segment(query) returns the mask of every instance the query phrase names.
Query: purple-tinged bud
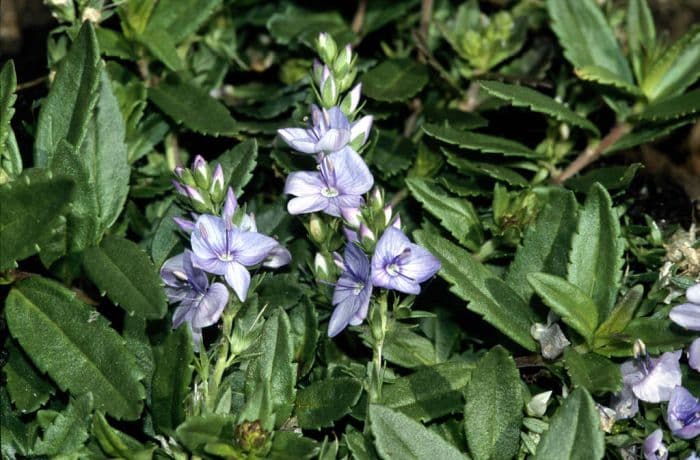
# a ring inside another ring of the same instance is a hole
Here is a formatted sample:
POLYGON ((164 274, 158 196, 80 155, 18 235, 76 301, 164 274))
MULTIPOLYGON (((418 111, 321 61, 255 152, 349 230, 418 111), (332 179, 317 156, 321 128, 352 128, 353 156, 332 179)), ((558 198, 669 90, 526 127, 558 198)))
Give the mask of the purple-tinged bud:
POLYGON ((359 227, 359 236, 362 243, 371 242, 376 242, 376 237, 373 231, 363 223, 361 223, 359 227))
POLYGON ((383 210, 384 220, 384 226, 388 226, 391 221, 393 214, 393 207, 390 203, 389 205, 385 206, 383 210))
POLYGON ((320 88, 321 102, 325 108, 329 108, 335 105, 338 97, 338 88, 334 78, 328 67, 324 67, 319 90, 320 88))
POLYGON ((316 43, 316 47, 317 51, 321 58, 323 62, 328 64, 332 63, 335 59, 338 52, 337 45, 335 41, 330 34, 324 32, 319 34, 316 43))
POLYGON ((318 59, 314 59, 312 67, 312 76, 313 80, 320 89, 323 76, 323 71, 324 67, 322 63, 318 59))
POLYGON ((356 111, 359 105, 361 94, 362 84, 358 83, 343 99, 340 105, 341 110, 349 117, 356 111))
POLYGON ((337 252, 333 252, 332 256, 334 264, 342 271, 346 271, 346 266, 343 257, 337 252))
POLYGON ((182 166, 178 166, 174 168, 174 173, 178 178, 182 178, 184 170, 185 170, 182 166))
POLYGON ((357 231, 354 230, 347 227, 343 227, 343 231, 345 236, 349 243, 350 242, 359 242, 357 231))
POLYGON ((174 171, 178 178, 181 183, 185 185, 196 186, 196 182, 193 176, 191 171, 187 168, 177 167, 174 171))
POLYGON ((191 234, 194 229, 194 222, 187 219, 182 218, 178 217, 173 217, 173 219, 176 224, 182 230, 187 234, 191 234))
POLYGON ((209 189, 210 185, 211 177, 211 171, 209 166, 207 162, 199 155, 197 155, 194 160, 192 169, 194 173, 195 183, 201 188, 205 190, 209 189))
POLYGON ((352 63, 353 57, 352 48, 350 44, 348 44, 339 52, 336 58, 333 62, 333 70, 335 75, 343 76, 350 70, 352 63))
POLYGON ((172 184, 178 193, 184 197, 189 197, 189 196, 186 190, 182 184, 176 180, 171 180, 172 184))
POLYGON ((222 216, 227 227, 227 229, 230 229, 232 225, 232 220, 235 212, 238 206, 237 200, 234 192, 231 186, 227 191, 226 197, 223 208, 222 216))
POLYGON ((391 223, 390 226, 395 228, 399 230, 401 230, 401 219, 399 214, 397 214, 391 223))
POLYGON ((365 143, 369 137, 373 121, 373 117, 368 115, 355 122, 351 125, 351 129, 350 138, 351 139, 350 146, 356 151, 360 149, 365 143))
POLYGON ((223 198, 225 185, 224 180, 224 176, 223 169, 221 164, 217 164, 212 177, 212 181, 210 189, 210 194, 212 199, 215 203, 219 203, 222 198, 223 198))
POLYGON ((340 208, 341 214, 346 224, 350 227, 355 229, 359 227, 361 223, 360 216, 361 216, 361 212, 359 208, 340 208))
POLYGON ((202 204, 206 204, 206 202, 203 197, 199 191, 199 190, 194 187, 187 185, 184 186, 184 187, 186 191, 186 195, 194 202, 202 204))
POLYGON ((369 204, 373 211, 378 213, 382 211, 384 207, 384 199, 382 191, 377 185, 372 190, 370 194, 369 200, 369 204))

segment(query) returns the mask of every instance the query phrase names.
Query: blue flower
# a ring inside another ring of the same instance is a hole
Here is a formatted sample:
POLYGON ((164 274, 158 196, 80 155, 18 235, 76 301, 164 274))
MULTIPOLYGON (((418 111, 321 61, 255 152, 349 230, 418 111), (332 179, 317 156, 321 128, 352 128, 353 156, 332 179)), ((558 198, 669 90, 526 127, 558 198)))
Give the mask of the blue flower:
POLYGON ((695 438, 700 432, 700 402, 687 390, 680 386, 674 388, 670 398, 667 413, 666 421, 673 434, 678 437, 687 440, 695 438))
POLYGON ((691 344, 688 350, 688 365, 695 370, 700 372, 700 337, 694 340, 691 344))
POLYGON ((667 460, 668 456, 668 451, 665 444, 663 442, 663 433, 661 429, 657 429, 646 438, 644 442, 644 454, 645 460, 667 460))
POLYGON ((687 329, 695 331, 700 331, 700 283, 693 286, 686 291, 686 298, 689 302, 677 306, 672 309, 669 314, 670 319, 679 325, 687 329))
POLYGON ((419 294, 421 290, 420 283, 432 277, 441 267, 440 261, 424 248, 411 242, 402 231, 393 227, 388 227, 384 232, 377 243, 371 264, 371 279, 374 286, 390 289, 409 294, 419 294))
POLYGON ((218 283, 210 284, 205 272, 192 265, 192 251, 186 250, 185 252, 167 260, 161 269, 161 277, 165 283, 165 291, 170 303, 180 303, 173 315, 172 327, 177 329, 184 321, 188 324, 192 331, 195 348, 198 348, 201 338, 201 329, 217 322, 221 315, 228 301, 229 293, 225 285, 218 283))
POLYGON ((681 372, 679 362, 681 351, 663 353, 659 358, 650 358, 644 350, 633 360, 627 361, 621 365, 624 385, 630 387, 636 397, 647 402, 658 403, 664 401, 668 401, 674 388, 681 384, 681 372))
POLYGON ((344 270, 336 283, 332 302, 335 307, 330 319, 328 330, 328 337, 334 337, 349 325, 359 325, 366 317, 371 296, 372 286, 370 279, 370 266, 368 258, 360 248, 352 242, 345 246, 344 259, 337 256, 337 262, 344 270))

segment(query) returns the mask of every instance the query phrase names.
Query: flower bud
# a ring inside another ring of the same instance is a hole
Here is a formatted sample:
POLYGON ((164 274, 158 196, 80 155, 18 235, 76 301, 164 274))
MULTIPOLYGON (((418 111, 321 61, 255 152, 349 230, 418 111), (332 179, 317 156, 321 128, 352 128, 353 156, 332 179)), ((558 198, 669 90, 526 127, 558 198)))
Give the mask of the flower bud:
POLYGON ((330 64, 334 61, 337 55, 337 45, 335 41, 330 34, 324 32, 319 34, 316 44, 317 51, 324 63, 330 64))
POLYGON ((358 83, 343 99, 340 105, 341 109, 346 116, 351 117, 358 107, 360 102, 362 85, 361 83, 358 83))
POLYGON ((329 279, 330 272, 328 263, 326 258, 320 253, 316 253, 314 260, 314 270, 316 277, 325 280, 329 279))
POLYGON ((324 107, 331 107, 335 105, 338 97, 338 88, 334 78, 330 71, 327 67, 324 67, 320 88, 321 101, 324 107))
POLYGON ((359 120, 353 123, 351 127, 351 140, 350 145, 354 150, 358 151, 365 143, 369 137, 369 136, 373 122, 373 117, 368 115, 363 117, 359 120))
POLYGON ((327 233, 325 228, 326 226, 322 219, 318 215, 314 213, 310 218, 308 226, 308 230, 312 238, 316 243, 320 244, 324 242, 327 233))
POLYGON ((369 204, 373 211, 378 212, 382 212, 384 205, 384 199, 382 191, 379 187, 375 186, 372 190, 369 200, 369 204))
POLYGON ((349 227, 353 228, 357 228, 361 225, 360 215, 361 217, 361 212, 359 208, 341 208, 341 214, 345 222, 349 227))
POLYGON ((334 263, 341 271, 345 271, 346 269, 345 263, 343 257, 337 252, 333 252, 332 257, 334 263))
POLYGON ((552 391, 547 391, 535 395, 526 405, 526 411, 529 416, 542 417, 546 412, 547 406, 550 398, 552 394, 552 391))
POLYGON ((312 76, 313 80, 317 85, 320 89, 322 80, 323 77, 324 67, 321 63, 321 62, 316 59, 314 59, 312 69, 312 76))
POLYGON ((389 205, 385 206, 383 210, 384 220, 384 226, 388 226, 391 221, 391 220, 393 213, 393 207, 390 203, 389 205))
POLYGON ((232 220, 238 204, 232 187, 229 187, 227 191, 226 197, 222 211, 222 216, 224 221, 227 226, 232 225, 232 220))
POLYGON ((189 197, 189 196, 186 190, 182 184, 176 180, 172 180, 171 182, 174 187, 178 193, 179 194, 184 197, 189 197))
POLYGON ((357 68, 353 68, 348 72, 341 76, 339 74, 337 82, 338 90, 341 94, 342 93, 348 90, 352 85, 354 81, 357 74, 357 68))
POLYGON ((636 339, 633 345, 633 349, 634 357, 637 359, 643 358, 647 356, 647 352, 645 344, 641 339, 636 339))
POLYGON ((197 188, 188 185, 184 185, 187 195, 190 199, 190 203, 194 210, 202 213, 207 212, 211 212, 211 203, 208 198, 204 197, 197 188))
POLYGON ((352 63, 352 48, 350 44, 348 44, 339 52, 336 58, 333 62, 333 70, 334 74, 339 76, 343 76, 350 70, 352 63))
POLYGON ((186 233, 189 234, 194 230, 194 222, 190 220, 178 217, 173 217, 173 219, 176 224, 182 230, 186 233))
POLYGON ((82 17, 82 22, 88 21, 94 24, 98 24, 101 20, 102 14, 100 10, 92 7, 88 7, 83 10, 82 17))
POLYGON ((194 160, 192 168, 196 184, 201 188, 205 190, 210 187, 211 175, 211 171, 209 166, 202 156, 197 155, 194 160))
POLYGON ((215 203, 219 203, 223 199, 224 195, 224 175, 222 165, 218 163, 212 176, 212 180, 211 185, 209 190, 211 198, 215 203))
POLYGON ((376 242, 376 237, 373 231, 363 223, 361 223, 359 229, 359 236, 360 240, 363 244, 370 242, 376 242))
POLYGON ((180 180, 183 185, 196 186, 196 182, 190 170, 185 168, 180 167, 176 167, 174 171, 180 180))
POLYGON ((391 223, 390 226, 395 228, 399 230, 401 230, 401 219, 399 214, 397 214, 391 223))
POLYGON ((258 450, 264 446, 268 438, 268 433, 262 426, 259 420, 251 422, 246 420, 236 427, 234 435, 238 446, 245 452, 250 452, 258 450))

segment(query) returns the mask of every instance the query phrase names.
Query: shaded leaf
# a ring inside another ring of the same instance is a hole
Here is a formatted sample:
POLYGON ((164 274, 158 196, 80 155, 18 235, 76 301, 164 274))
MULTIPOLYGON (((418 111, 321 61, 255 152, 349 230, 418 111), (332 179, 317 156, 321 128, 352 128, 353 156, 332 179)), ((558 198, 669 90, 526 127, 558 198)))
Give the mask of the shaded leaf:
POLYGON ((578 192, 586 192, 597 182, 601 184, 604 188, 610 191, 624 189, 628 187, 634 178, 638 170, 644 166, 640 163, 634 163, 628 166, 615 166, 603 167, 592 170, 582 175, 573 177, 566 182, 567 187, 578 192))
POLYGON ((446 155, 448 163, 455 167, 462 173, 468 176, 474 174, 487 176, 514 186, 525 187, 530 183, 525 178, 508 167, 497 164, 482 162, 473 162, 465 158, 459 156, 443 148, 443 153, 446 155))
POLYGON ((658 102, 653 103, 646 107, 636 118, 646 121, 659 121, 675 119, 690 116, 700 112, 700 89, 696 89, 686 93, 664 99, 658 102))
POLYGON ((412 59, 390 59, 381 63, 363 75, 361 79, 363 93, 368 97, 377 100, 390 102, 407 100, 415 95, 428 83, 429 77, 427 67, 412 59))
POLYGON ((306 429, 327 427, 332 426, 334 421, 346 415, 357 402, 362 391, 362 386, 359 380, 351 378, 331 378, 318 381, 298 391, 295 406, 295 412, 300 427, 306 429))
POLYGON ((92 395, 88 393, 71 400, 65 410, 57 415, 51 423, 44 431, 42 438, 37 440, 34 447, 33 452, 36 455, 56 456, 61 455, 74 454, 77 450, 81 448, 89 436, 88 429, 90 423, 93 403, 92 395))
POLYGON ((431 124, 426 124, 422 128, 428 135, 449 144, 455 144, 462 148, 479 151, 485 153, 498 153, 507 156, 511 156, 531 158, 538 158, 540 155, 520 143, 510 140, 502 138, 469 131, 461 131, 448 126, 442 126, 431 124))
POLYGON ((14 103, 16 99, 15 88, 16 90, 16 77, 14 63, 12 60, 8 60, 0 70, 0 158, 5 157, 4 151, 10 130, 11 130, 10 122, 14 113, 14 103))
POLYGON ((100 411, 93 416, 92 433, 104 453, 111 458, 122 458, 126 460, 151 460, 155 446, 146 447, 130 436, 110 426, 105 417, 100 411))
POLYGON ((605 68, 593 65, 587 65, 589 66, 580 67, 575 69, 575 74, 581 79, 597 83, 603 85, 611 86, 628 94, 636 96, 642 96, 641 90, 634 85, 625 81, 619 79, 617 75, 605 68))
POLYGON ((12 340, 8 338, 5 342, 5 350, 10 354, 7 363, 1 368, 6 377, 6 385, 8 393, 16 408, 24 413, 36 411, 40 407, 46 403, 50 397, 55 392, 54 388, 49 381, 46 380, 32 364, 20 348, 18 348, 12 340))
POLYGON ((646 0, 630 0, 628 4, 626 29, 631 61, 637 81, 643 81, 643 68, 646 58, 651 52, 656 43, 656 29, 654 23, 652 14, 646 0))
POLYGON ((574 385, 583 387, 590 392, 599 395, 607 392, 616 393, 622 389, 622 376, 619 365, 600 355, 595 353, 591 353, 581 354, 571 347, 567 347, 564 352, 564 357, 565 365, 574 385))
POLYGON ((312 439, 300 435, 296 433, 285 431, 278 431, 274 434, 270 451, 267 458, 274 460, 301 460, 314 458, 318 452, 318 443, 312 439))
POLYGON ((695 82, 700 74, 700 26, 695 25, 668 49, 661 54, 658 60, 651 65, 641 85, 642 90, 649 100, 653 101, 660 100, 665 97, 678 95, 695 82))
POLYGON ((354 35, 338 11, 314 12, 289 5, 285 11, 278 12, 272 15, 267 22, 267 27, 270 33, 278 43, 285 45, 298 41, 309 45, 313 44, 320 33, 325 32, 331 34, 340 47, 353 40, 354 35))
POLYGON ((218 414, 210 414, 202 416, 192 416, 187 418, 176 430, 176 438, 186 447, 192 452, 203 452, 205 445, 209 443, 224 442, 230 442, 234 430, 234 426, 232 417, 218 414))
POLYGON ((206 21, 221 5, 221 0, 159 0, 156 4, 151 14, 145 30, 166 30, 176 45, 186 38, 197 31, 206 21))
POLYGON ((232 187, 237 197, 241 196, 243 189, 253 177, 253 171, 257 165, 258 147, 256 139, 252 138, 241 143, 221 154, 216 161, 220 163, 224 171, 225 184, 232 187))

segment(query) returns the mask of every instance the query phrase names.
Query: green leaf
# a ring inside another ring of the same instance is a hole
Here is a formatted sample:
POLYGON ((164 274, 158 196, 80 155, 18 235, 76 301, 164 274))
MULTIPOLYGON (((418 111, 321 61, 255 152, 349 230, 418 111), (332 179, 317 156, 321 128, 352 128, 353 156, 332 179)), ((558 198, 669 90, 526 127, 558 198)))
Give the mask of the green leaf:
POLYGON ((354 40, 355 35, 348 26, 340 13, 336 11, 314 12, 290 5, 283 11, 277 12, 271 16, 267 22, 267 28, 276 41, 283 45, 287 45, 296 40, 311 46, 321 32, 329 33, 335 40, 341 46, 354 40))
POLYGON ((231 416, 227 416, 216 414, 209 414, 204 416, 192 416, 187 418, 176 430, 176 438, 188 449, 192 452, 203 452, 204 447, 207 443, 226 442, 230 442, 234 431, 233 420, 231 416))
POLYGON ((146 253, 136 244, 123 238, 110 236, 105 238, 100 245, 86 250, 83 255, 83 265, 90 280, 116 304, 120 306, 130 314, 152 319, 158 319, 163 317, 167 311, 167 302, 162 285, 162 281, 156 269, 146 253))
POLYGON ((524 145, 517 142, 502 138, 469 131, 462 131, 446 126, 441 126, 433 124, 427 124, 422 127, 428 135, 446 143, 457 145, 461 148, 479 151, 483 153, 496 153, 510 156, 532 158, 538 158, 541 156, 524 145))
POLYGON ((9 398, 3 386, 0 389, 0 452, 3 458, 13 459, 17 457, 22 458, 31 452, 33 443, 32 439, 34 430, 32 426, 23 422, 18 416, 14 414, 11 405, 9 398))
POLYGON ((524 236, 506 275, 505 282, 519 294, 524 300, 529 301, 534 291, 527 279, 529 273, 544 272, 562 277, 566 275, 568 259, 567 255, 576 226, 576 214, 577 204, 573 193, 559 188, 550 188, 544 196, 545 205, 538 215, 534 224, 526 229, 524 236))
POLYGON ((576 386, 582 387, 594 394, 600 395, 607 392, 616 393, 620 391, 622 387, 622 376, 619 365, 598 354, 594 353, 581 354, 571 347, 567 347, 564 352, 564 359, 566 367, 572 382, 576 386))
POLYGON ((644 342, 649 353, 656 354, 667 351, 674 351, 690 343, 698 335, 686 330, 678 328, 671 320, 647 317, 636 318, 629 323, 621 335, 627 339, 628 345, 614 355, 619 356, 625 352, 628 357, 632 348, 631 344, 638 338, 644 342))
POLYGON ((465 199, 456 198, 445 194, 434 182, 416 177, 406 179, 406 183, 414 198, 420 202, 424 208, 440 220, 442 224, 461 244, 473 251, 477 251, 483 242, 483 232, 479 218, 472 204, 465 199))
POLYGON ((455 167, 462 173, 468 176, 477 175, 485 175, 492 178, 514 186, 525 187, 529 185, 528 180, 508 167, 497 164, 482 162, 473 162, 465 158, 459 156, 445 149, 441 149, 447 158, 448 163, 455 167))
POLYGON ((5 157, 4 151, 10 130, 11 130, 10 122, 14 113, 14 103, 17 97, 15 93, 16 85, 16 77, 14 63, 12 60, 8 60, 0 70, 0 157, 5 157))
POLYGON ((641 90, 636 86, 625 81, 620 80, 617 75, 605 68, 593 65, 587 65, 589 66, 580 67, 575 69, 575 74, 581 79, 597 83, 603 85, 611 86, 630 95, 637 96, 642 96, 641 90))
POLYGON ((627 37, 633 69, 638 82, 643 81, 644 71, 644 65, 646 61, 646 57, 652 52, 656 43, 656 29, 654 23, 652 14, 646 0, 630 0, 628 4, 627 15, 627 37))
POLYGON ((184 64, 177 51, 175 40, 165 29, 148 28, 136 36, 137 41, 147 49, 154 57, 160 61, 169 69, 176 72, 181 70, 184 64))
POLYGON ((10 354, 7 363, 3 366, 2 370, 6 377, 6 386, 10 397, 16 408, 24 413, 33 412, 46 403, 50 397, 55 392, 54 388, 38 371, 32 364, 20 348, 15 345, 14 341, 8 338, 5 342, 5 350, 10 354))
POLYGON ((319 449, 316 441, 302 436, 294 432, 282 431, 278 431, 274 433, 270 450, 267 458, 271 460, 299 460, 315 458, 319 449))
POLYGON ((369 435, 364 435, 355 429, 349 424, 343 436, 343 438, 348 449, 352 455, 353 460, 377 460, 378 457, 373 446, 369 435))
POLYGON ((135 60, 136 56, 129 41, 119 32, 103 27, 99 27, 95 31, 101 53, 106 56, 115 57, 126 60, 135 60))
POLYGON ((625 150, 647 143, 655 141, 664 137, 676 130, 693 122, 691 117, 659 125, 658 123, 638 126, 636 129, 624 136, 610 147, 605 153, 608 154, 625 150))
POLYGON ((40 110, 34 147, 34 165, 38 167, 48 166, 60 141, 64 140, 74 146, 79 146, 84 139, 97 97, 100 78, 101 66, 97 39, 90 21, 84 21, 78 35, 56 73, 51 89, 40 110))
MULTIPOLYGON (((386 334, 383 351, 385 359, 390 362, 406 368, 416 368, 428 365, 433 365, 437 363, 437 357, 435 348, 432 342, 423 336, 414 332, 411 327, 395 322, 389 328, 386 334)), ((371 342, 368 334, 363 333, 363 338, 367 343, 371 342)))
POLYGON ((13 179, 20 175, 23 169, 23 162, 14 132, 10 126, 8 129, 8 135, 4 144, 0 145, 0 185, 8 180, 8 178, 13 179))
POLYGON ((372 404, 369 410, 371 425, 371 429, 375 439, 375 445, 380 455, 386 459, 400 459, 404 460, 434 458, 442 460, 465 460, 467 457, 461 453, 458 449, 437 434, 416 421, 398 411, 382 406, 372 404))
POLYGON ((37 440, 34 447, 33 454, 38 455, 53 456, 65 455, 74 453, 84 445, 85 441, 89 438, 88 429, 90 423, 93 403, 92 395, 88 393, 70 401, 66 409, 58 415, 44 431, 43 437, 37 440))
POLYGON ((105 319, 95 311, 76 299, 75 294, 56 283, 39 277, 33 277, 17 283, 6 299, 5 315, 10 331, 41 371, 47 372, 63 391, 69 391, 76 396, 92 392, 97 409, 106 411, 117 418, 132 420, 139 418, 145 393, 143 386, 139 381, 142 376, 133 356, 125 346, 122 338, 110 327, 105 319))
POLYGON ((598 323, 599 316, 597 306, 590 297, 580 289, 563 278, 545 273, 532 273, 527 275, 527 279, 544 302, 548 306, 561 317, 563 321, 582 335, 588 343, 592 343, 593 335, 598 323))
POLYGON ((220 6, 222 2, 221 0, 159 0, 156 4, 145 30, 166 30, 177 45, 198 30, 206 21, 220 6))
POLYGON ((222 153, 215 161, 220 163, 224 171, 225 185, 233 187, 236 196, 240 197, 243 192, 243 189, 253 177, 253 171, 257 165, 258 147, 257 142, 253 137, 222 153))
POLYGON ((38 252, 54 237, 56 233, 65 223, 64 213, 68 210, 75 189, 73 181, 64 177, 54 177, 49 173, 29 169, 14 181, 0 186, 0 257, 0 270, 10 268, 16 260, 21 260, 38 252))
POLYGON ((458 411, 464 408, 463 392, 470 380, 475 365, 462 362, 447 362, 423 368, 407 376, 395 379, 391 384, 383 385, 381 405, 397 410, 414 419, 426 422, 458 411))
POLYGON ((426 66, 412 59, 388 59, 367 72, 361 78, 363 93, 368 97, 377 100, 391 102, 407 100, 415 95, 428 83, 429 77, 426 66))
POLYGON ((642 90, 650 101, 660 100, 666 97, 678 95, 695 82, 700 74, 700 26, 695 25, 668 49, 663 51, 657 61, 651 65, 641 85, 642 90))
POLYGON ((523 402, 521 382, 514 360, 503 347, 499 345, 490 350, 478 363, 472 374, 472 378, 467 388, 464 416, 464 425, 470 451, 476 460, 483 459, 512 459, 518 451, 523 402))
POLYGON ((93 416, 92 432, 103 452, 110 458, 122 458, 126 460, 151 460, 156 446, 146 447, 130 436, 110 426, 104 415, 100 411, 93 416))
POLYGON ((624 245, 621 236, 619 221, 608 193, 601 185, 596 183, 589 191, 582 209, 579 214, 579 220, 576 233, 573 238, 569 259, 567 280, 579 288, 593 300, 598 309, 598 319, 605 320, 616 300, 622 274, 623 254, 624 245))
POLYGON ((629 323, 634 317, 635 312, 643 297, 644 289, 642 285, 637 285, 630 289, 615 307, 605 321, 596 329, 595 338, 596 345, 612 340, 616 336, 623 331, 629 323))
POLYGON ((318 381, 298 391, 295 406, 295 412, 300 427, 306 429, 319 428, 332 426, 334 422, 350 412, 351 408, 357 403, 362 391, 362 385, 357 379, 349 378, 332 378, 318 381))
POLYGON ((150 246, 150 253, 155 267, 161 267, 176 246, 180 243, 182 238, 180 229, 173 219, 173 217, 181 216, 184 212, 173 202, 167 209, 156 226, 150 246))
POLYGON ((495 81, 483 81, 479 84, 491 95, 500 99, 510 101, 514 106, 523 107, 527 107, 536 112, 548 115, 558 120, 587 130, 598 136, 600 135, 599 131, 596 126, 584 117, 576 113, 560 102, 535 90, 522 86, 507 84, 495 81))
POLYGON ((513 340, 525 348, 532 351, 536 350, 537 346, 530 334, 530 326, 539 319, 527 303, 516 292, 463 249, 437 235, 420 230, 413 233, 417 242, 437 257, 443 263, 439 275, 452 284, 451 292, 469 302, 467 306, 470 310, 481 315, 487 321, 513 340))
POLYGON ((185 401, 189 393, 189 386, 192 379, 192 369, 191 364, 194 358, 190 334, 188 327, 180 327, 168 335, 162 344, 154 347, 153 352, 155 367, 151 385, 151 399, 150 406, 155 428, 165 434, 171 435, 180 423, 185 420, 185 401))
POLYGON ((536 451, 535 460, 597 460, 603 458, 605 449, 604 440, 604 434, 600 427, 600 418, 594 402, 589 393, 585 389, 577 388, 570 394, 552 418, 548 430, 543 434, 536 451))
MULTIPOLYGON (((317 345, 320 334, 318 315, 313 302, 307 300, 298 303, 289 313, 295 352, 295 360, 298 364, 298 378, 305 375, 310 372, 314 363, 315 359, 317 345)), ((298 278, 294 281, 298 284, 298 278)))
POLYGON ((637 117, 639 120, 648 121, 657 121, 677 119, 685 117, 689 117, 700 112, 700 89, 696 89, 686 93, 664 99, 658 102, 655 102, 646 107, 637 117))
POLYGON ((548 12, 552 22, 552 28, 557 36, 567 59, 577 68, 596 66, 604 69, 621 81, 632 84, 633 80, 629 67, 612 30, 602 12, 593 0, 547 0, 546 4, 548 12))
POLYGON ((185 82, 164 83, 148 89, 148 98, 161 110, 175 121, 194 131, 204 134, 215 135, 231 135, 237 131, 236 122, 231 116, 227 108, 218 101, 214 99, 203 89, 185 82))
POLYGON ((634 163, 628 166, 611 166, 594 169, 582 175, 573 177, 566 182, 566 186, 575 191, 584 193, 590 189, 594 183, 599 182, 606 190, 615 190, 626 189, 630 184, 634 178, 638 170, 644 166, 640 163, 634 163))
POLYGON ((254 351, 257 355, 249 362, 246 374, 245 393, 247 399, 252 397, 259 382, 265 381, 270 383, 270 395, 273 411, 277 416, 277 420, 280 424, 290 415, 294 403, 297 365, 293 362, 294 354, 291 332, 291 327, 288 316, 282 309, 278 309, 265 323, 257 347, 254 351))

